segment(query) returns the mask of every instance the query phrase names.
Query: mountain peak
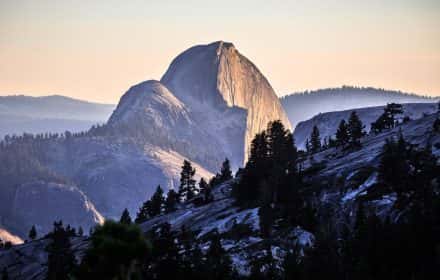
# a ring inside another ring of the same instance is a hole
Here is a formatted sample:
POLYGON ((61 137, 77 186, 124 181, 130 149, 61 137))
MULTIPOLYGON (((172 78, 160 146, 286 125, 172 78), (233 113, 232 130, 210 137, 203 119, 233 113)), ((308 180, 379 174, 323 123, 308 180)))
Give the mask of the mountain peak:
POLYGON ((224 111, 233 108, 246 109, 247 118, 247 124, 245 140, 245 159, 251 141, 256 134, 266 128, 269 122, 275 120, 281 120, 287 129, 291 129, 290 124, 277 96, 268 81, 255 65, 238 51, 231 42, 218 41, 207 45, 199 45, 189 48, 175 58, 160 81, 178 98, 190 108, 197 111, 224 111))
MULTIPOLYGON (((213 45, 216 46, 220 48, 232 48, 230 47, 235 48, 234 44, 231 42, 227 42, 222 40, 218 40, 220 41, 216 41, 208 44, 205 46, 209 46, 213 45)), ((202 46, 204 45, 200 45, 198 46, 202 46)))
POLYGON ((123 95, 116 109, 113 113, 109 120, 109 125, 116 125, 121 122, 126 123, 139 121, 146 117, 150 118, 159 114, 162 115, 162 119, 168 119, 172 117, 178 118, 178 115, 185 114, 185 105, 177 98, 162 84, 156 80, 148 80, 133 86, 123 95))
POLYGON ((220 41, 216 41, 206 46, 215 46, 215 47, 217 51, 217 55, 220 55, 222 51, 223 50, 227 50, 231 49, 232 50, 236 50, 234 44, 230 42, 220 41))

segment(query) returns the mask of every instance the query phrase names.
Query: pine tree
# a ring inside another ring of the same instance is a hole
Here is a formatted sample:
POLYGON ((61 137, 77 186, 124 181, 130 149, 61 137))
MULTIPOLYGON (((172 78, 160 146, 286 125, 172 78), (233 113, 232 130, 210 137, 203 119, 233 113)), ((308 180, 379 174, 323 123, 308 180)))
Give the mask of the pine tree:
POLYGON ((238 204, 244 205, 251 204, 257 200, 259 196, 258 190, 261 183, 261 178, 267 177, 268 171, 268 163, 269 149, 266 134, 264 131, 257 134, 252 141, 250 155, 247 163, 240 176, 240 182, 233 187, 233 194, 238 204))
POLYGON ((269 150, 268 151, 269 155, 268 160, 269 165, 268 167, 268 171, 270 182, 263 183, 262 187, 267 187, 272 191, 261 189, 267 193, 272 193, 272 196, 269 201, 277 203, 284 201, 286 199, 285 195, 287 195, 286 188, 290 188, 293 181, 293 177, 297 174, 297 149, 296 149, 292 134, 286 129, 280 121, 275 121, 268 124, 267 134, 269 150))
POLYGON ((76 229, 69 224, 66 226, 66 231, 69 235, 70 236, 76 236, 76 229))
POLYGON ((195 185, 196 181, 194 180, 195 170, 192 166, 190 162, 186 160, 185 159, 182 168, 180 182, 179 193, 180 199, 181 201, 185 201, 189 200, 193 198, 195 194, 195 185))
POLYGON ((164 204, 164 209, 165 213, 169 213, 173 212, 177 209, 177 205, 179 198, 178 199, 178 194, 172 189, 170 190, 169 190, 166 198, 164 204))
POLYGON ((264 238, 270 237, 272 228, 274 221, 274 215, 272 207, 268 204, 266 204, 261 207, 260 207, 258 211, 261 234, 264 238))
POLYGON ((211 179, 209 183, 211 186, 212 187, 220 184, 233 178, 231 169, 229 159, 226 158, 222 165, 220 173, 218 173, 212 178, 211 179))
POLYGON ((342 146, 348 144, 349 140, 349 134, 348 127, 344 119, 340 121, 336 134, 336 139, 337 145, 342 146))
POLYGON ((160 184, 156 189, 156 191, 155 192, 151 198, 151 202, 149 210, 149 216, 152 217, 156 216, 162 213, 162 209, 164 204, 165 199, 164 199, 162 187, 161 189, 160 184))
POLYGON ((68 232, 64 228, 61 221, 54 223, 54 230, 49 235, 52 241, 47 247, 46 249, 48 253, 48 266, 47 279, 69 279, 76 265, 76 260, 71 250, 71 245, 68 232))
MULTIPOLYGON (((89 245, 82 259, 80 267, 77 271, 75 279, 146 279, 139 276, 144 270, 143 264, 151 257, 151 248, 146 239, 144 234, 138 226, 133 224, 129 225, 108 220, 102 225, 97 226, 95 231, 90 237, 89 245)), ((66 277, 56 279, 72 279, 66 277)))
POLYGON ((78 236, 83 236, 84 234, 83 228, 80 226, 79 225, 78 232, 78 236))
POLYGON ((397 123, 396 116, 397 115, 403 114, 402 104, 390 103, 384 108, 384 110, 383 114, 379 116, 377 120, 371 124, 371 130, 376 133, 380 133, 381 132, 385 129, 390 129, 395 127, 397 123))
POLYGON ((360 139, 365 135, 364 128, 364 127, 356 112, 357 111, 352 111, 348 123, 348 129, 350 140, 350 144, 354 146, 360 146, 360 139))
POLYGON ((403 108, 401 104, 394 103, 390 103, 389 105, 388 103, 384 110, 386 115, 388 116, 388 126, 389 128, 393 128, 395 127, 397 122, 396 118, 396 114, 397 115, 403 114, 403 108))
MULTIPOLYGON (((326 235, 330 234, 325 232, 316 234, 316 238, 314 242, 314 246, 313 249, 307 250, 305 255, 302 259, 303 273, 301 279, 330 279, 335 280, 340 279, 344 279, 340 272, 338 249, 337 245, 334 238, 326 235)), ((344 278, 347 279, 357 279, 355 278, 344 278)))
POLYGON ((274 121, 269 124, 266 130, 256 135, 252 142, 249 160, 239 176, 239 182, 233 186, 233 195, 240 206, 252 207, 259 206, 272 202, 285 205, 289 204, 294 184, 298 183, 298 170, 297 165, 298 153, 295 146, 292 134, 286 129, 280 121, 274 121))
POLYGON ((152 256, 155 262, 151 267, 149 273, 147 273, 152 275, 145 279, 177 279, 182 276, 181 265, 182 261, 179 252, 178 244, 176 244, 175 240, 175 236, 171 230, 171 226, 169 223, 165 223, 159 226, 159 230, 152 233, 153 235, 152 239, 153 254, 152 256))
POLYGON ((315 153, 321 150, 321 143, 320 134, 319 130, 316 125, 314 126, 313 127, 312 132, 310 136, 311 141, 310 139, 311 151, 313 153, 315 153))
POLYGON ((30 230, 28 236, 30 239, 31 240, 35 240, 35 239, 37 236, 37 232, 35 226, 36 225, 33 225, 30 230))
POLYGON ((132 222, 129 212, 127 208, 125 208, 120 218, 120 223, 129 225, 129 224, 133 223, 132 222))
POLYGON ((411 167, 409 166, 407 158, 408 151, 407 144, 402 135, 400 135, 399 139, 396 143, 393 139, 387 139, 383 147, 382 153, 379 165, 378 174, 379 181, 383 183, 387 186, 396 191, 398 195, 406 191, 409 182, 408 175, 411 167))
POLYGON ((232 262, 229 256, 221 245, 221 241, 220 237, 218 233, 213 233, 210 245, 208 250, 206 254, 206 265, 211 272, 210 279, 217 280, 222 280, 231 279, 232 273, 232 262))
POLYGON ((211 187, 210 184, 207 183, 204 178, 201 178, 199 182, 199 186, 200 194, 202 195, 203 201, 204 203, 208 203, 212 201, 213 199, 211 191, 211 187))
POLYGON ((144 202, 137 213, 135 221, 136 224, 140 224, 146 221, 150 218, 151 218, 149 214, 151 212, 150 207, 151 209, 151 200, 148 200, 144 202))
POLYGON ((229 159, 226 158, 222 165, 220 174, 219 178, 221 182, 224 182, 233 178, 229 159))

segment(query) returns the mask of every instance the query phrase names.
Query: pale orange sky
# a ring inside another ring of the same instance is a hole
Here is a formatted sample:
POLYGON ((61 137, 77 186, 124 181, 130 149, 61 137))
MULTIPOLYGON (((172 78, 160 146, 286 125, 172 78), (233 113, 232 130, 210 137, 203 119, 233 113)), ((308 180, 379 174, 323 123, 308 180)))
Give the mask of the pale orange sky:
POLYGON ((124 92, 132 85, 148 79, 160 79, 174 57, 191 46, 221 40, 233 42, 239 51, 253 61, 270 81, 279 96, 308 89, 346 85, 372 86, 405 91, 434 96, 440 95, 440 0, 379 0, 361 1, 355 0, 239 1, 235 0, 211 1, 193 0, 183 1, 155 0, 145 1, 138 0, 126 1, 80 1, 66 0, 50 1, 0 0, 0 95, 17 94, 40 95, 59 94, 87 100, 109 103, 116 103, 124 92))

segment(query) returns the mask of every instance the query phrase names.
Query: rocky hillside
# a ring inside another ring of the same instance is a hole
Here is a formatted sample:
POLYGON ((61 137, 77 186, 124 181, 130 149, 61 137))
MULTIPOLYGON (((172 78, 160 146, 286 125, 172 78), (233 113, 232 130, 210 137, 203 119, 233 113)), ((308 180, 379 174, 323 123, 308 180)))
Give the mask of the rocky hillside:
MULTIPOLYGON (((319 114, 306 121, 299 122, 294 131, 295 144, 301 149, 305 149, 305 145, 306 139, 310 137, 312 130, 315 124, 318 128, 322 139, 332 136, 334 139, 339 123, 343 119, 347 122, 352 111, 356 111, 360 119, 365 126, 365 131, 369 133, 371 123, 377 120, 377 119, 383 112, 384 106, 378 106, 374 107, 362 108, 331 112, 319 114)), ((402 120, 405 116, 411 119, 417 119, 429 114, 431 114, 437 111, 437 103, 411 103, 409 104, 403 104, 403 115, 399 116, 402 120)))
MULTIPOLYGON (((362 147, 355 150, 346 150, 339 148, 332 148, 313 155, 302 163, 306 180, 313 189, 315 206, 317 210, 317 217, 324 225, 329 222, 335 225, 341 225, 348 222, 345 218, 349 217, 354 218, 352 213, 357 209, 359 200, 371 211, 376 213, 379 217, 398 217, 401 212, 395 206, 396 194, 377 183, 377 170, 385 139, 396 138, 402 133, 403 137, 416 148, 431 147, 433 155, 440 156, 440 133, 433 131, 433 123, 438 118, 437 114, 431 114, 409 122, 377 135, 365 136, 361 142, 362 147)), ((149 220, 141 225, 142 231, 147 232, 164 223, 170 223, 173 230, 190 229, 196 233, 196 239, 207 248, 210 234, 214 231, 220 233, 222 245, 231 257, 234 266, 240 274, 250 274, 251 259, 260 256, 269 248, 275 261, 280 267, 287 248, 294 245, 304 249, 313 245, 316 238, 315 234, 294 226, 287 229, 275 229, 270 239, 262 238, 260 234, 260 222, 259 208, 241 208, 236 205, 231 195, 231 189, 235 182, 231 181, 218 185, 213 190, 213 201, 207 204, 199 205, 193 200, 180 205, 176 211, 169 214, 163 214, 149 220)), ((33 275, 37 276, 33 279, 43 279, 45 268, 45 254, 41 245, 48 241, 43 239, 0 252, 0 267, 6 267, 13 279, 28 279, 33 275)), ((87 246, 87 239, 72 239, 74 253, 79 259, 87 246)))

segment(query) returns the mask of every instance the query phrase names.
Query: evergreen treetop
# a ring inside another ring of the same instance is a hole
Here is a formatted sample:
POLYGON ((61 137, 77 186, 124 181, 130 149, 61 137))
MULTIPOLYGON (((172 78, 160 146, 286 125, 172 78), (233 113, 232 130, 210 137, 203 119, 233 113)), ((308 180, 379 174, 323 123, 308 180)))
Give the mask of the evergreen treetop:
POLYGON ((360 139, 365 135, 364 126, 358 116, 356 112, 357 111, 352 111, 349 118, 348 125, 349 140, 351 145, 358 146, 360 146, 360 139))
POLYGON ((120 218, 120 223, 126 224, 128 225, 132 223, 132 222, 129 212, 127 208, 125 208, 120 218))
POLYGON ((31 240, 35 240, 35 239, 37 236, 37 232, 35 226, 36 225, 33 225, 30 230, 28 236, 30 239, 31 240))
POLYGON ((71 277, 75 267, 76 267, 76 260, 74 255, 71 249, 70 234, 63 226, 62 221, 54 222, 54 228, 52 232, 48 235, 51 239, 51 243, 45 248, 48 253, 48 264, 47 279, 68 279, 71 277))
POLYGON ((224 182, 233 178, 231 168, 229 159, 226 158, 224 162, 223 161, 220 173, 220 177, 219 175, 221 181, 224 182))
POLYGON ((177 208, 177 203, 179 202, 179 198, 177 193, 172 189, 168 191, 167 196, 164 203, 164 209, 165 213, 170 213, 176 210, 177 208))
POLYGON ((348 126, 346 123, 344 119, 342 119, 339 124, 336 134, 336 139, 337 145, 342 146, 343 146, 349 143, 350 138, 349 137, 349 133, 348 126))
POLYGON ((148 210, 148 215, 151 217, 156 216, 162 213, 162 210, 165 199, 163 195, 163 191, 160 185, 158 185, 155 192, 151 198, 150 201, 151 201, 150 206, 148 210))
POLYGON ((318 127, 315 125, 314 124, 310 137, 310 148, 312 153, 315 153, 321 150, 321 142, 320 133, 318 127))
POLYGON ((194 176, 196 171, 192 166, 190 161, 186 160, 184 160, 181 172, 179 191, 180 200, 182 201, 186 201, 191 199, 195 196, 196 188, 195 190, 195 185, 196 181, 194 180, 194 176))
POLYGON ((397 124, 396 115, 404 114, 403 113, 403 108, 401 104, 392 103, 388 103, 384 110, 383 114, 379 116, 377 120, 371 124, 371 130, 375 133, 379 133, 383 131, 385 129, 390 129, 394 128, 397 124))
POLYGON ((151 200, 146 200, 139 209, 136 216, 135 221, 136 224, 140 224, 148 220, 150 217, 149 213, 151 212, 150 207, 151 209, 151 200))

